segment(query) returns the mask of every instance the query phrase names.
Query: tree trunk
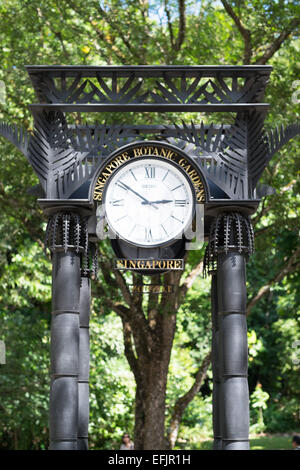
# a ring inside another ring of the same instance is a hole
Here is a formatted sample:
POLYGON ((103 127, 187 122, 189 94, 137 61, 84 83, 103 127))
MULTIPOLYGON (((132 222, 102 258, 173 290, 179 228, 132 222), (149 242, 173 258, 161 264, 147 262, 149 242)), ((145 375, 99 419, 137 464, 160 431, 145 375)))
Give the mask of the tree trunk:
POLYGON ((147 387, 147 395, 145 407, 145 416, 144 437, 143 450, 149 450, 153 449, 158 450, 163 450, 166 448, 165 437, 165 403, 168 368, 169 363, 162 360, 153 359, 150 364, 149 369, 149 375, 147 387))
MULTIPOLYGON (((187 289, 192 283, 199 269, 193 271, 192 275, 188 276, 183 286, 179 287, 180 278, 183 272, 172 272, 165 274, 162 281, 159 275, 152 276, 151 284, 156 285, 162 282, 164 286, 172 285, 173 291, 160 297, 156 294, 149 294, 147 305, 143 304, 143 294, 131 293, 122 274, 117 271, 115 273, 115 279, 111 278, 109 270, 103 262, 101 268, 111 285, 119 286, 127 306, 118 302, 112 302, 106 298, 106 303, 121 317, 123 326, 124 348, 126 357, 136 382, 134 446, 136 450, 164 450, 168 448, 168 444, 165 434, 165 406, 168 372, 176 325, 176 314, 187 289)), ((133 274, 133 285, 139 285, 143 283, 142 277, 133 274)))
POLYGON ((146 391, 143 386, 139 383, 136 384, 135 405, 135 417, 134 440, 134 448, 141 450, 143 449, 144 437, 145 413, 144 405, 145 401, 145 393, 146 391))
MULTIPOLYGON (((151 355, 146 363, 139 359, 138 366, 141 373, 137 382, 135 409, 135 436, 134 441, 135 445, 135 449, 144 450, 162 450, 166 449, 165 432, 165 405, 168 371, 172 342, 167 351, 163 349, 163 342, 157 341, 156 345, 151 351, 151 355)), ((175 335, 171 324, 172 337, 175 335)))

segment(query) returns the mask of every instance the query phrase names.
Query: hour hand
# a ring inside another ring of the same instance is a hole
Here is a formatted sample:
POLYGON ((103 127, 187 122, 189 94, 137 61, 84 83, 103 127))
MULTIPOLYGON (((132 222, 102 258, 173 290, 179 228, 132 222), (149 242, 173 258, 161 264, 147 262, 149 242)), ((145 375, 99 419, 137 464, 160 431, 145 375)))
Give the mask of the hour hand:
POLYGON ((171 200, 158 200, 154 201, 150 201, 146 202, 147 201, 142 202, 142 204, 164 204, 169 203, 174 201, 171 200))

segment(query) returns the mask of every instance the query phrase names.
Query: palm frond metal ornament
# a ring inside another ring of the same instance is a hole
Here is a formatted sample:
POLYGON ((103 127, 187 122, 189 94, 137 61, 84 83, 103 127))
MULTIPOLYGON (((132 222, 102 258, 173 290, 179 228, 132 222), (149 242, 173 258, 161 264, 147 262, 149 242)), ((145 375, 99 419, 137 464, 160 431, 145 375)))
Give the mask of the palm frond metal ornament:
POLYGON ((247 376, 246 262, 254 250, 254 237, 250 216, 256 211, 261 197, 272 193, 272 188, 259 184, 259 180, 270 160, 288 141, 300 133, 300 125, 294 124, 268 131, 263 127, 268 105, 263 100, 272 67, 266 66, 25 66, 39 102, 29 106, 34 118, 34 128, 32 133, 7 123, 0 123, 0 134, 17 147, 25 156, 39 179, 39 185, 31 190, 40 196, 38 201, 48 219, 45 242, 52 255, 52 298, 53 312, 51 337, 50 449, 88 449, 89 381, 89 330, 91 278, 97 275, 97 236, 95 226, 97 202, 93 197, 93 186, 102 168, 108 163, 116 150, 137 142, 156 142, 168 144, 184 153, 192 164, 203 176, 207 190, 203 201, 205 238, 208 242, 205 258, 205 272, 212 275, 212 290, 213 407, 214 449, 249 449, 249 400, 247 376), (70 118, 71 114, 100 113, 102 118, 108 112, 150 112, 160 112, 162 125, 119 124, 116 119, 114 124, 73 124, 70 118), (194 112, 196 117, 191 123, 178 121, 171 125, 163 125, 165 112, 194 112), (197 113, 227 113, 226 123, 208 125, 197 121, 197 113))

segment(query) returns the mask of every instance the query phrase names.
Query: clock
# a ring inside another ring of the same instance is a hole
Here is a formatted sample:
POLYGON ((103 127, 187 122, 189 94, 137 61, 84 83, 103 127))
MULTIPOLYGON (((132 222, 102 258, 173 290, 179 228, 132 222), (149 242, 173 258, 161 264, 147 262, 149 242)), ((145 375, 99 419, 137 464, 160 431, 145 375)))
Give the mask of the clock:
POLYGON ((183 233, 191 225, 195 207, 195 194, 194 189, 186 173, 174 162, 164 158, 143 156, 132 159, 126 162, 113 173, 107 182, 103 195, 106 218, 109 227, 117 237, 134 246, 148 248, 163 246, 167 245, 182 237, 183 233))

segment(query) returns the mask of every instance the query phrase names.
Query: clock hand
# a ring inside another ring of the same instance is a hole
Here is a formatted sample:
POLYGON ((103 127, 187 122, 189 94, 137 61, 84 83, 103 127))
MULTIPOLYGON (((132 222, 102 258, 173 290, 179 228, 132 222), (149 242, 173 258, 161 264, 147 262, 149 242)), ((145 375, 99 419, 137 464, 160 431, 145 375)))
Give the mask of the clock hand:
POLYGON ((172 200, 156 200, 158 201, 154 201, 142 202, 142 204, 160 204, 158 203, 164 204, 169 203, 174 201, 172 200))
POLYGON ((144 202, 141 204, 145 203, 143 204, 149 204, 154 208, 158 210, 158 208, 156 206, 152 205, 152 203, 145 198, 130 187, 124 183, 122 181, 122 186, 124 186, 124 187, 132 192, 142 199, 143 199, 144 202))

